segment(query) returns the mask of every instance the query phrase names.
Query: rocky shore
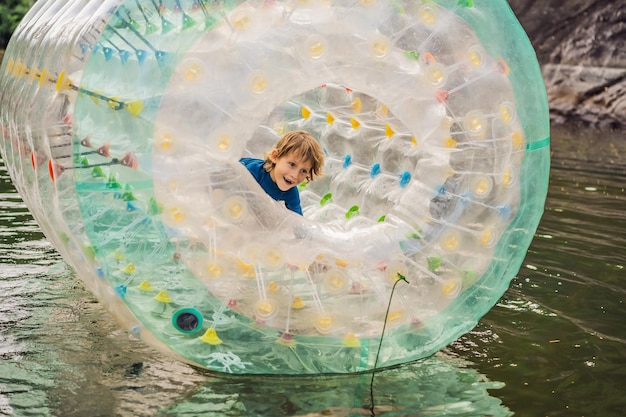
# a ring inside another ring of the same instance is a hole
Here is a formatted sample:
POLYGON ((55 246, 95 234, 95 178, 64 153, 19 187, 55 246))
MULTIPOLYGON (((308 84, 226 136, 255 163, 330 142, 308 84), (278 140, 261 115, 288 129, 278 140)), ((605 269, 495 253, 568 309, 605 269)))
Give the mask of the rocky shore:
POLYGON ((537 53, 546 85, 552 120, 557 123, 578 122, 597 127, 620 129, 626 129, 626 0, 616 0, 609 2, 605 0, 507 0, 526 31, 537 53))

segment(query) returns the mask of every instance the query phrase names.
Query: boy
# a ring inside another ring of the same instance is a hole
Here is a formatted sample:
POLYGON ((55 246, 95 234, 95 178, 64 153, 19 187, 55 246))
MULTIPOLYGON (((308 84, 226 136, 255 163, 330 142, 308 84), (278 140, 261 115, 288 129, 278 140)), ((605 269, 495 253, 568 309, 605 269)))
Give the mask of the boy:
POLYGON ((324 153, 318 142, 306 131, 291 131, 284 135, 277 143, 271 151, 265 154, 265 160, 250 158, 243 158, 239 160, 249 171, 269 196, 278 201, 284 201, 287 208, 301 215, 302 211, 299 194, 297 186, 304 181, 313 181, 316 176, 320 176, 324 160, 324 153))

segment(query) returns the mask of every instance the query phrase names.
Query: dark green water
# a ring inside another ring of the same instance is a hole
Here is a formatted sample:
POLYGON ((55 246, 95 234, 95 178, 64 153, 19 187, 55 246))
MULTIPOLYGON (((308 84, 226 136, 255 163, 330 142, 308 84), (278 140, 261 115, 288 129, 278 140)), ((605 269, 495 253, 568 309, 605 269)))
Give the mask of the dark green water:
POLYGON ((208 374, 175 361, 142 345, 122 331, 86 289, 45 239, 12 186, 4 166, 0 164, 0 415, 19 416, 375 416, 626 416, 626 279, 626 143, 624 133, 554 127, 552 134, 552 171, 546 211, 520 272, 498 304, 481 321, 476 328, 433 358, 377 373, 371 390, 371 375, 293 378, 227 377, 208 374))

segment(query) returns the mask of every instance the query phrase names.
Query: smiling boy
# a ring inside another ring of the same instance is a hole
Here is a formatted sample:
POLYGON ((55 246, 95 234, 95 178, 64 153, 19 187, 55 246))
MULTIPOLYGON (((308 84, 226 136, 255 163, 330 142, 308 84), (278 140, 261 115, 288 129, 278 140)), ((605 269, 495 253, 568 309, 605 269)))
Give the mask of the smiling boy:
POLYGON ((250 158, 243 158, 239 160, 248 170, 269 196, 278 201, 284 201, 287 208, 301 215, 302 211, 297 185, 305 181, 309 182, 320 176, 324 161, 324 153, 317 140, 305 131, 291 131, 284 135, 270 151, 265 154, 265 160, 250 158))

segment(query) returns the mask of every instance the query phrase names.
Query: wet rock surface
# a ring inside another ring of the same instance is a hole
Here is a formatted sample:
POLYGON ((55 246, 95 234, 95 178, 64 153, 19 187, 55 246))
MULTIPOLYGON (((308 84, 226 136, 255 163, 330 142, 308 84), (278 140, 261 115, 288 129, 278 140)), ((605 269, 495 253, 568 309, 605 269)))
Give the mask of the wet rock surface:
POLYGON ((595 126, 622 129, 626 129, 626 0, 507 0, 526 31, 537 53, 546 85, 551 112, 551 119, 556 123, 577 122, 595 126))

